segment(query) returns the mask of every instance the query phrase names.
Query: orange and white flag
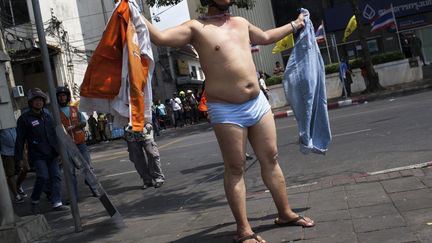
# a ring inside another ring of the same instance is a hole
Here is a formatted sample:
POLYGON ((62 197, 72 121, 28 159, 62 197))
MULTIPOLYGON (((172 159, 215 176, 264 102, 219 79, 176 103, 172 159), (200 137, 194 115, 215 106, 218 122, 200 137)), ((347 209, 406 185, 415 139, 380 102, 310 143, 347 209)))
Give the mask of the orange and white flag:
POLYGON ((151 123, 151 110, 152 94, 151 83, 154 66, 153 56, 148 28, 145 23, 135 0, 122 0, 116 3, 116 7, 107 25, 101 40, 98 45, 88 65, 83 82, 80 89, 80 108, 82 111, 110 113, 115 117, 114 124, 125 125, 122 120, 127 119, 127 124, 136 132, 142 132, 147 118, 151 123))

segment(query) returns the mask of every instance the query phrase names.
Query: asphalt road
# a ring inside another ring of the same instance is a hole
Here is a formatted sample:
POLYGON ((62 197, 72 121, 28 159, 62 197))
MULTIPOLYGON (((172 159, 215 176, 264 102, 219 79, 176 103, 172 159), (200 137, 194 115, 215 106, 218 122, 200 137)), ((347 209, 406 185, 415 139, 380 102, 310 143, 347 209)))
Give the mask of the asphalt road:
MULTIPOLYGON (((432 91, 407 96, 391 98, 329 111, 333 136, 331 147, 326 155, 304 155, 299 152, 296 123, 293 117, 276 120, 278 137, 279 160, 289 186, 314 182, 320 178, 332 176, 348 177, 356 173, 371 172, 432 161, 432 91)), ((210 203, 221 203, 224 199, 222 183, 223 173, 222 160, 216 139, 211 128, 207 123, 164 133, 158 140, 166 182, 164 186, 157 190, 150 188, 145 191, 146 198, 142 205, 152 205, 156 207, 167 207, 171 208, 196 207, 210 203)), ((132 164, 128 159, 125 144, 118 140, 109 144, 92 147, 92 155, 97 174, 102 184, 110 195, 116 196, 126 204, 135 197, 132 196, 142 184, 132 164)), ((249 193, 256 193, 265 190, 260 175, 259 162, 254 159, 247 162, 247 185, 249 193)), ((254 154, 249 147, 249 152, 254 154)))

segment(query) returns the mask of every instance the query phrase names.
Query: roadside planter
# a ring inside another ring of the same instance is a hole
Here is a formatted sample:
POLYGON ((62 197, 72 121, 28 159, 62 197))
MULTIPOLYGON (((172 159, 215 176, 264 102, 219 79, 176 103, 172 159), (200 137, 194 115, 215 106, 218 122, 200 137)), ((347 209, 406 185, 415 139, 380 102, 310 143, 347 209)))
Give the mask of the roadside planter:
MULTIPOLYGON (((379 74, 380 84, 384 87, 421 80, 423 79, 422 65, 414 66, 416 65, 410 65, 410 58, 396 61, 380 64, 374 66, 376 72, 379 74)), ((285 96, 282 83, 275 85, 269 86, 269 101, 273 109, 288 105, 285 96)), ((326 91, 328 99, 333 98, 340 97, 342 92, 342 85, 339 79, 339 73, 333 73, 326 75, 326 91)), ((353 81, 351 85, 351 89, 353 93, 362 91, 366 88, 360 69, 353 69, 354 76, 352 77, 353 81)))

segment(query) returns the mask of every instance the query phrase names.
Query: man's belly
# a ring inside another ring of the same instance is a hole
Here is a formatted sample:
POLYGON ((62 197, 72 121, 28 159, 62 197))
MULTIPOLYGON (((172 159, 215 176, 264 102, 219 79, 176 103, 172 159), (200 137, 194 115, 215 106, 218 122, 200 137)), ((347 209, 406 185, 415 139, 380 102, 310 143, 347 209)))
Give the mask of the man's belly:
POLYGON ((223 103, 232 103, 239 104, 244 103, 255 98, 259 95, 260 91, 259 86, 257 82, 240 83, 228 82, 220 82, 215 84, 211 84, 210 82, 206 81, 206 93, 208 102, 223 103))

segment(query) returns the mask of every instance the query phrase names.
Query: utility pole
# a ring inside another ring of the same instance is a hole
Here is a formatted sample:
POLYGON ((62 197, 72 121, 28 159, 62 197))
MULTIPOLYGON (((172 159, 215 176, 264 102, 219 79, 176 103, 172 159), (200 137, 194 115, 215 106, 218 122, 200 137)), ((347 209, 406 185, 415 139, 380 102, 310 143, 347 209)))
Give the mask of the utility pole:
POLYGON ((104 19, 105 26, 107 23, 107 18, 108 20, 106 13, 105 5, 104 0, 101 0, 102 10, 102 12, 104 19))
MULTIPOLYGON (((41 54, 45 73, 47 78, 50 96, 52 100, 53 112, 56 127, 63 127, 61 122, 58 103, 56 101, 56 90, 50 63, 49 55, 48 51, 40 8, 39 0, 32 0, 33 9, 38 36, 41 54)), ((63 163, 65 179, 66 179, 66 184, 71 201, 71 206, 72 214, 74 221, 75 228, 75 232, 81 232, 82 228, 77 201, 74 191, 72 183, 72 178, 69 161, 67 154, 63 146, 59 146, 60 153, 63 163)))
MULTIPOLYGON (((11 225, 15 223, 14 212, 12 205, 9 191, 3 166, 2 167, 3 162, 0 157, 1 166, 0 164, 0 194, 2 195, 0 198, 0 226, 11 225)), ((6 68, 6 64, 4 69, 2 64, 11 61, 6 51, 5 45, 3 39, 3 34, 0 28, 0 89, 8 90, 7 85, 6 76, 4 71, 6 68)), ((10 97, 4 97, 5 93, 1 93, 0 96, 0 105, 2 106, 1 110, 3 110, 3 106, 6 105, 8 110, 13 111, 12 107, 10 103, 10 97)), ((13 127, 13 125, 10 118, 4 121, 5 117, 0 118, 0 129, 4 129, 6 128, 13 127)))

